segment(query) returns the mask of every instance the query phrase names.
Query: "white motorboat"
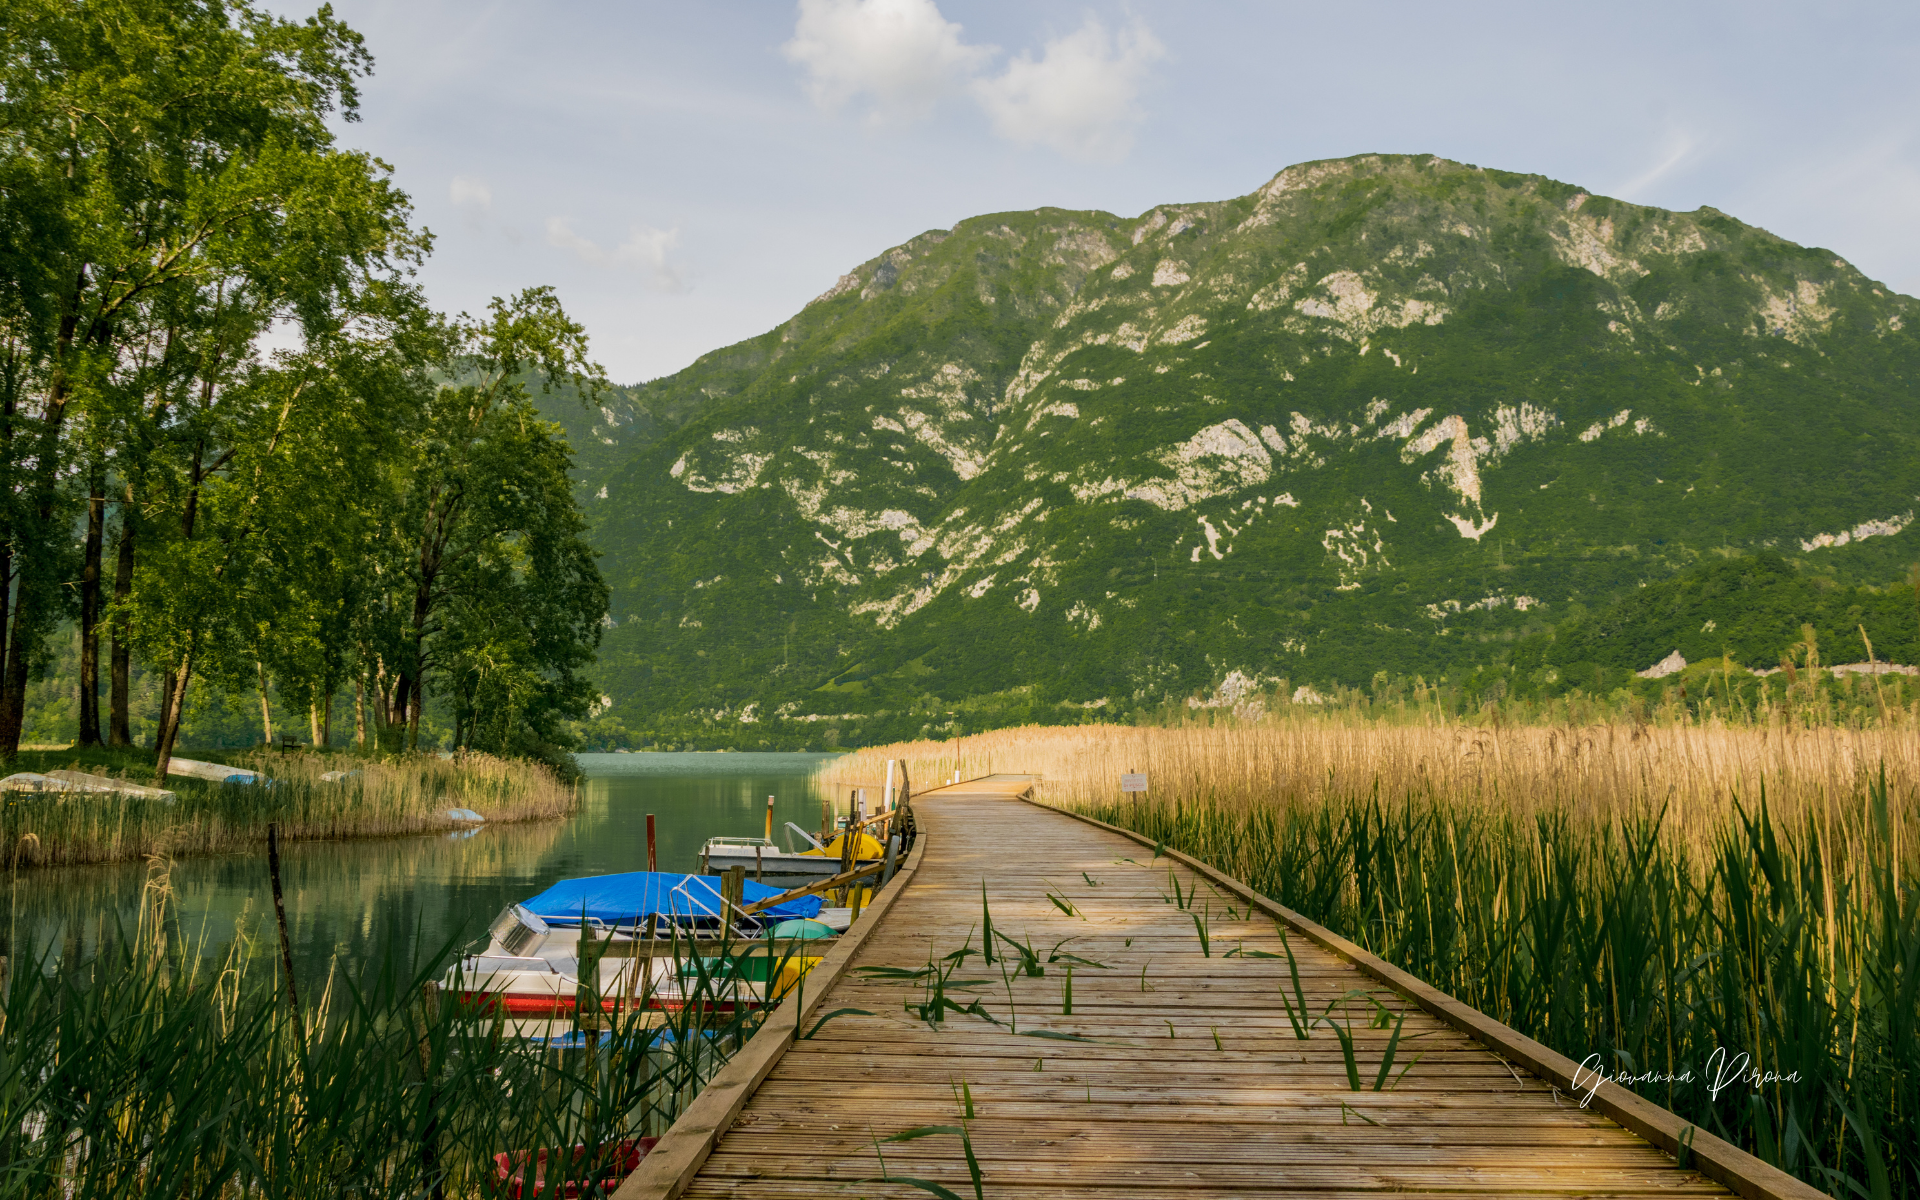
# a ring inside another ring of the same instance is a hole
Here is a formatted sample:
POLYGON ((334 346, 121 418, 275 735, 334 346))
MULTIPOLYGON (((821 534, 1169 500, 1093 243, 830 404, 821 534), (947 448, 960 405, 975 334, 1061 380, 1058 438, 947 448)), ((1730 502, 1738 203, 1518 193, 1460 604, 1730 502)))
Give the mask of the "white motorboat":
MULTIPOLYGON (((462 959, 446 975, 443 988, 469 1002, 517 1018, 570 1016, 596 1001, 604 1013, 639 1008, 676 1008, 689 1002, 720 1008, 762 1005, 783 995, 819 958, 776 951, 750 937, 722 938, 716 878, 640 872, 563 881, 523 904, 510 905, 491 923, 487 947, 462 959), (638 938, 669 941, 675 952, 636 958, 626 947, 638 938), (583 958, 599 958, 592 971, 582 971, 583 958)), ((735 928, 824 915, 817 897, 772 906, 753 920, 728 922, 735 928)), ((747 883, 749 904, 778 895, 778 890, 747 883)))

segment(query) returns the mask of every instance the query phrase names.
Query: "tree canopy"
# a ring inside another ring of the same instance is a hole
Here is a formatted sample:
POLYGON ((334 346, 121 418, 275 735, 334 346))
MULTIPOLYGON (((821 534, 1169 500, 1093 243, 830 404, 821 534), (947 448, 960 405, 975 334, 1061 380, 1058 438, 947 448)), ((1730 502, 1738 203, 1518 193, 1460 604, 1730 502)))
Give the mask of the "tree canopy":
MULTIPOLYGON (((83 644, 81 692, 96 695, 100 624, 114 639, 108 738, 128 740, 129 674, 138 662, 161 678, 157 745, 163 775, 194 683, 231 695, 277 692, 308 707, 316 728, 343 686, 372 698, 373 737, 411 745, 427 697, 443 696, 460 715, 460 741, 499 750, 551 747, 564 717, 583 714, 590 698, 579 673, 596 646, 607 597, 567 481, 571 452, 559 430, 534 414, 525 381, 563 382, 589 396, 603 375, 588 359, 585 335, 547 288, 496 301, 480 320, 433 313, 412 277, 432 244, 385 163, 336 142, 335 124, 358 118, 357 83, 372 67, 362 40, 327 9, 294 21, 237 0, 3 0, 0 12, 0 346, 0 516, 0 752, 11 756, 20 741, 26 683, 56 624, 78 616, 83 644)), ((82 739, 102 737, 97 712, 89 723, 83 703, 82 739)))

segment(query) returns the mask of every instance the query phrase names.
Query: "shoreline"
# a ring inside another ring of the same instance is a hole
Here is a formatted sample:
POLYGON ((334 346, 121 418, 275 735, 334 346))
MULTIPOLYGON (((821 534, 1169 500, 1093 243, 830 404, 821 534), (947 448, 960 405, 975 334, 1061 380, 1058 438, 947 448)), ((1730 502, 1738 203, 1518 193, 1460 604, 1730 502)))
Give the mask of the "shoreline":
MULTIPOLYGON (((567 817, 578 810, 578 790, 538 764, 467 753, 448 760, 425 755, 386 761, 333 754, 257 752, 221 755, 233 766, 262 772, 271 782, 264 786, 216 783, 184 776, 171 776, 166 785, 178 798, 173 802, 122 794, 8 791, 0 795, 0 867, 29 870, 133 862, 152 857, 185 858, 244 852, 265 842, 269 825, 277 826, 282 843, 367 840, 448 832, 468 825, 447 818, 447 809, 471 809, 489 824, 519 824, 567 817), (345 779, 326 780, 323 773, 350 771, 345 779)), ((39 753, 38 765, 22 754, 11 765, 16 772, 73 767, 139 784, 148 782, 141 751, 84 752, 67 750, 39 753)))

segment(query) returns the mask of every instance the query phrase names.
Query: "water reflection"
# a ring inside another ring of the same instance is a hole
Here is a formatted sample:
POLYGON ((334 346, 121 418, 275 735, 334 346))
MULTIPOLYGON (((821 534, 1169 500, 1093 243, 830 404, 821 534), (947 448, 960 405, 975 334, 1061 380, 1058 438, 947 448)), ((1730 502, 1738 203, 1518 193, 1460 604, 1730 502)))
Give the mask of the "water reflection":
MULTIPOLYGON (((693 871, 701 844, 710 836, 759 834, 768 795, 774 796, 776 831, 788 820, 811 830, 820 822, 820 797, 809 788, 809 775, 827 754, 661 754, 583 755, 580 811, 568 821, 485 827, 470 837, 436 836, 288 845, 282 849, 283 882, 298 974, 319 980, 336 954, 355 973, 391 950, 406 962, 413 953, 476 937, 503 906, 572 876, 645 869, 645 814, 655 813, 659 868, 693 871)), ((6 945, 78 962, 135 924, 146 868, 138 863, 20 872, 9 879, 10 911, 6 945)), ((182 935, 221 952, 236 930, 271 933, 271 896, 263 848, 256 854, 183 859, 171 871, 182 935)))

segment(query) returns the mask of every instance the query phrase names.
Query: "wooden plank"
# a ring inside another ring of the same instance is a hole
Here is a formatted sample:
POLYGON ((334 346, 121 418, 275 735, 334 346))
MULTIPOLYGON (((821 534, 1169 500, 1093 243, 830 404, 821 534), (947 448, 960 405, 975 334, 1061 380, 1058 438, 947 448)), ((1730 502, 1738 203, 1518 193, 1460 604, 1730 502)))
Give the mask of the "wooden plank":
MULTIPOLYGON (((779 1200, 790 1197, 812 1200, 826 1196, 841 1196, 863 1200, 926 1200, 927 1193, 904 1183, 718 1177, 703 1181, 687 1195, 706 1198, 751 1197, 779 1200)), ((1381 1192, 1268 1179, 1232 1188, 1192 1181, 1150 1181, 1155 1190, 1216 1200, 1381 1200, 1381 1192)), ((1143 1181, 1100 1185, 1052 1180, 1022 1180, 1017 1183, 995 1181, 989 1194, 999 1200, 1143 1200, 1143 1181)), ((1558 1193, 1601 1200, 1657 1200, 1672 1196, 1725 1195, 1725 1190, 1695 1175, 1700 1182, 1644 1188, 1566 1189, 1558 1193)), ((1443 1188, 1447 1200, 1509 1200, 1516 1195, 1538 1197, 1557 1193, 1541 1190, 1546 1184, 1522 1191, 1493 1191, 1483 1187, 1443 1188)), ((970 1185, 963 1174, 949 1179, 947 1186, 958 1194, 971 1195, 970 1185)))
MULTIPOLYGON (((1154 1147, 1171 1143, 1187 1146, 1226 1146, 1252 1151, 1246 1144, 1251 1137, 1276 1145, 1378 1145, 1379 1137, 1364 1123, 1226 1120, 1201 1125, 1150 1117, 1108 1122, 1082 1120, 1051 1105, 1049 1111, 1036 1106, 1000 1115, 978 1115, 969 1125, 975 1136, 1041 1140, 1042 1144, 1081 1143, 1099 1145, 1110 1139, 1126 1146, 1154 1147)), ((1551 1146, 1624 1146, 1650 1149, 1646 1142, 1609 1121, 1599 1120, 1587 1127, 1521 1124, 1480 1127, 1438 1123, 1396 1133, 1398 1146, 1486 1145, 1551 1146)), ((820 1113, 798 1107, 775 1113, 742 1114, 734 1131, 749 1130, 756 1135, 790 1135, 811 1139, 836 1135, 835 1124, 828 1118, 844 1114, 837 1106, 820 1113)), ((924 1124, 948 1114, 894 1107, 887 1114, 896 1121, 924 1124)))
MULTIPOLYGON (((906 1184, 835 1182, 800 1180, 718 1178, 700 1181, 686 1194, 703 1198, 762 1197, 766 1200, 813 1200, 825 1196, 859 1197, 863 1200, 926 1200, 927 1193, 906 1184)), ((1259 1186, 1231 1188, 1167 1189, 1219 1200, 1381 1200, 1381 1192, 1291 1185, 1291 1180, 1272 1179, 1259 1186)), ((1089 1186, 1047 1181, 996 1183, 988 1194, 999 1200, 1142 1200, 1142 1192, 1137 1186, 1089 1186)), ((1725 1194, 1724 1190, 1703 1182, 1687 1186, 1575 1193, 1601 1200, 1653 1200, 1676 1195, 1725 1194)), ((1515 1193, 1468 1188, 1445 1190, 1447 1200, 1508 1200, 1515 1193)), ((957 1189, 960 1194, 972 1194, 963 1179, 957 1189)), ((1536 1197, 1551 1193, 1537 1190, 1525 1194, 1536 1197)))

